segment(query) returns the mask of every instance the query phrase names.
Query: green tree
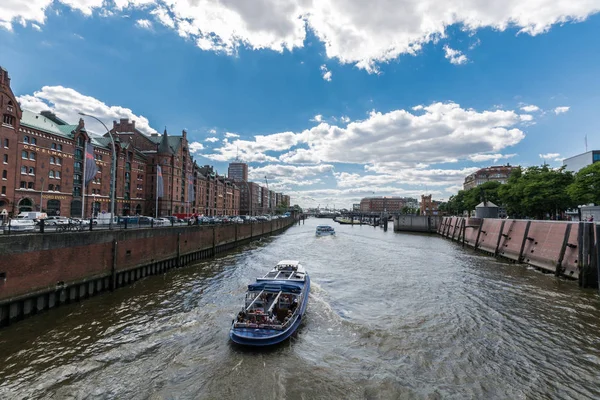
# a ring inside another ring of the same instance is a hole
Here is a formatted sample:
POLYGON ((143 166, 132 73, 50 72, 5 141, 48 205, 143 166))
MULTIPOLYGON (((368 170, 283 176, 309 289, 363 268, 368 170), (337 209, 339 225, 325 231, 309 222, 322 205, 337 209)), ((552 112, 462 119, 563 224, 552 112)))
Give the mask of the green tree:
POLYGON ((573 183, 567 187, 567 192, 569 195, 577 205, 581 205, 593 203, 596 204, 600 204, 600 162, 596 162, 582 169, 575 174, 573 183))
POLYGON ((511 175, 507 183, 499 188, 499 194, 502 204, 506 206, 509 213, 518 217, 528 216, 543 219, 547 213, 552 214, 573 207, 574 202, 565 189, 574 181, 573 175, 562 167, 558 169, 552 169, 547 165, 529 167, 524 170, 516 169, 511 175))

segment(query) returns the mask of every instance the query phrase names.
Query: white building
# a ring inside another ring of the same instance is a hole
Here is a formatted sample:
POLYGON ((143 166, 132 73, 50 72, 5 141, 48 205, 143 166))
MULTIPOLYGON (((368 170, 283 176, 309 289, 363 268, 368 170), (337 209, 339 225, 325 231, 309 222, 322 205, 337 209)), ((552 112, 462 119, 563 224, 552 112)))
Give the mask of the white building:
POLYGON ((592 163, 600 161, 600 150, 592 150, 563 160, 563 165, 566 166, 566 171, 569 171, 575 173, 587 166, 592 164, 592 163))

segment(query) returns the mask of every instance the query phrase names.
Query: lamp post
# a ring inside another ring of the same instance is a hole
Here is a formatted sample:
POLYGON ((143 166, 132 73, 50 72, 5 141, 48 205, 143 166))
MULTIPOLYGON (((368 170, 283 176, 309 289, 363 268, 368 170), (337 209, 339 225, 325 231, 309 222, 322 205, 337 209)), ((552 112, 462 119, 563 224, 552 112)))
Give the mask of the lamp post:
POLYGON ((113 230, 113 225, 115 205, 116 178, 116 148, 114 140, 112 135, 107 127, 101 120, 94 116, 80 112, 79 111, 79 115, 86 116, 94 119, 103 125, 107 132, 111 141, 112 147, 112 156, 111 179, 110 207, 110 213, 111 215, 109 225, 109 229, 113 230))

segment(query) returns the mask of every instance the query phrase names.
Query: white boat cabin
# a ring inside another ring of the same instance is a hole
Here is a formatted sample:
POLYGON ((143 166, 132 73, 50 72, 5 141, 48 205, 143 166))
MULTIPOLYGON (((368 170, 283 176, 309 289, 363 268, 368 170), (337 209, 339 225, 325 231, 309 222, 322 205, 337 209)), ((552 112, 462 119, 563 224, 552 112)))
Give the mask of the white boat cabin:
POLYGON ((305 281, 306 275, 304 268, 299 261, 295 260, 281 260, 275 267, 275 268, 268 273, 262 278, 258 278, 257 281, 274 280, 297 281, 305 281))

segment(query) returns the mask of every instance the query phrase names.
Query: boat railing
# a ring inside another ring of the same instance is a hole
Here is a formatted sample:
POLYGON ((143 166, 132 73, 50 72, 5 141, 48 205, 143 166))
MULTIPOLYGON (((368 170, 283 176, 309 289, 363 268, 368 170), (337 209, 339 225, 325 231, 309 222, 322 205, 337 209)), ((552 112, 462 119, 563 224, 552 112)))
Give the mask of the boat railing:
POLYGON ((261 290, 261 291, 253 300, 246 308, 246 311, 250 310, 250 309, 254 304, 261 296, 264 292, 264 290, 261 290))

